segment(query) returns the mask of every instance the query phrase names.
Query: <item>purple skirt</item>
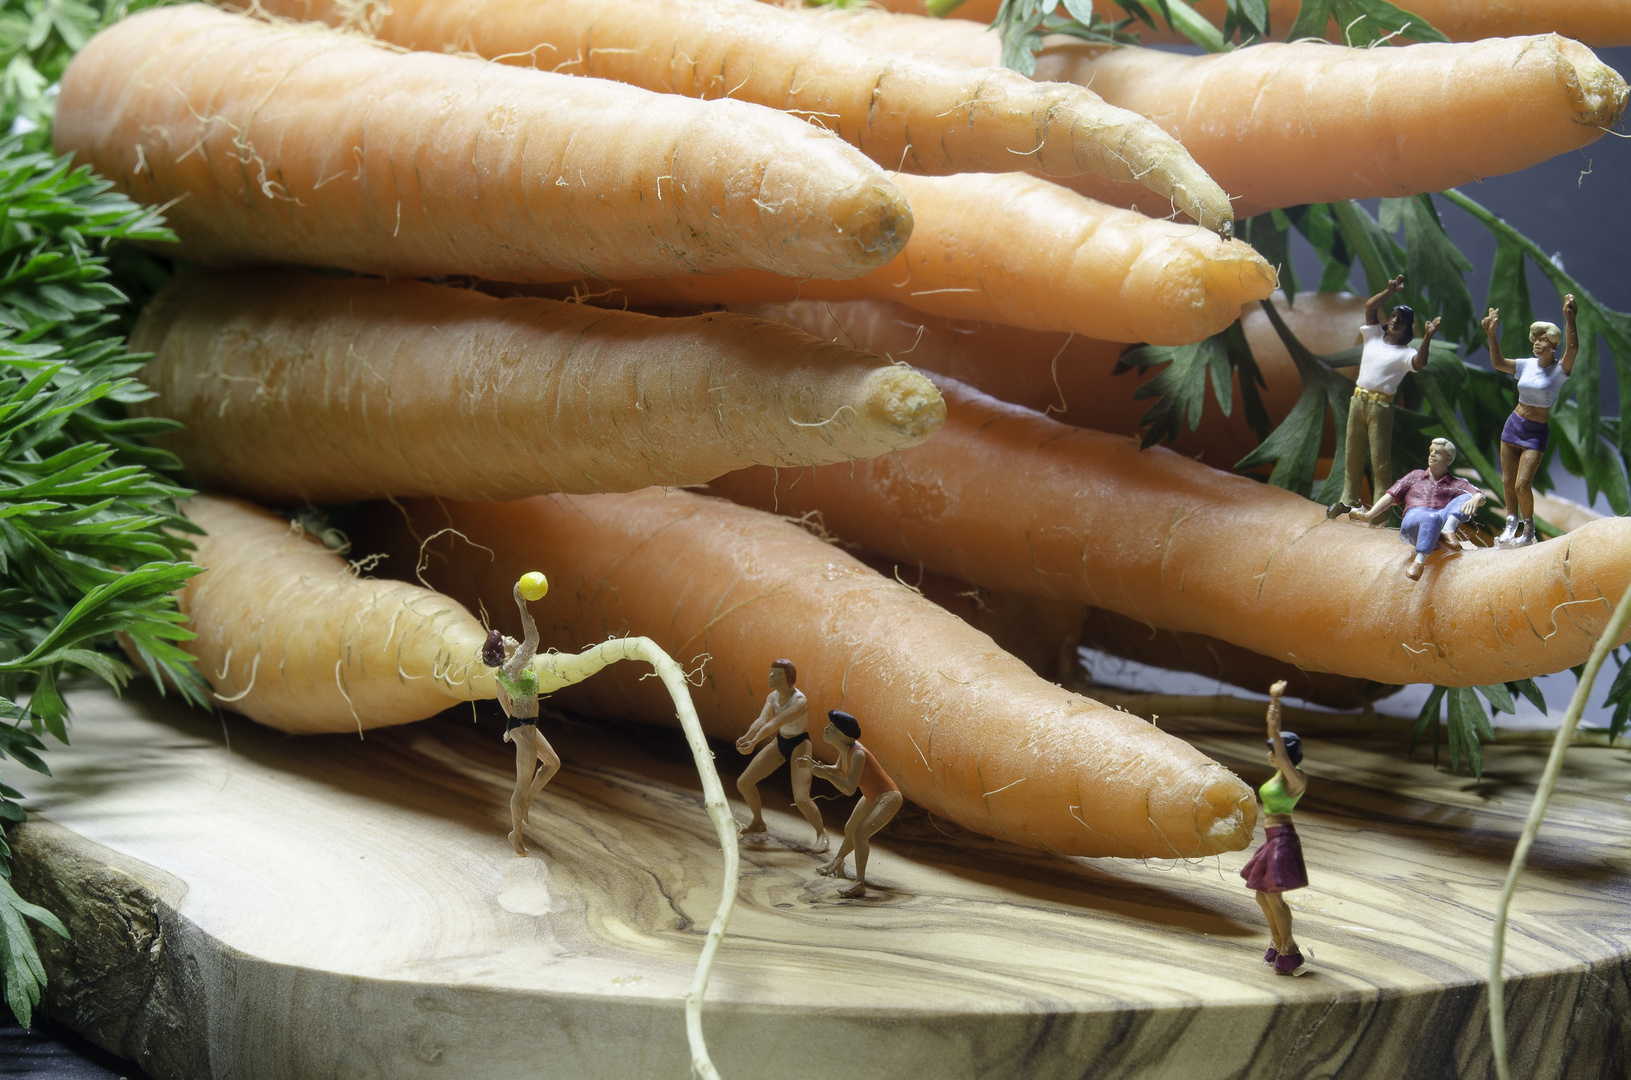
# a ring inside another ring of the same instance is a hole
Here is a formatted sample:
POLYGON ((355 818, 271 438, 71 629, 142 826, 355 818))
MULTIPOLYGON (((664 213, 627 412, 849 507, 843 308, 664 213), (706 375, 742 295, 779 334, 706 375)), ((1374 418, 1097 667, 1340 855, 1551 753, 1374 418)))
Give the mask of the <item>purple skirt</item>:
POLYGON ((1542 421, 1533 421, 1513 412, 1509 417, 1503 428, 1500 441, 1517 446, 1525 450, 1545 451, 1549 438, 1549 423, 1542 421))
POLYGON ((1267 826, 1265 841, 1240 872, 1250 889, 1260 892, 1277 893, 1307 887, 1308 881, 1299 838, 1293 825, 1267 826))

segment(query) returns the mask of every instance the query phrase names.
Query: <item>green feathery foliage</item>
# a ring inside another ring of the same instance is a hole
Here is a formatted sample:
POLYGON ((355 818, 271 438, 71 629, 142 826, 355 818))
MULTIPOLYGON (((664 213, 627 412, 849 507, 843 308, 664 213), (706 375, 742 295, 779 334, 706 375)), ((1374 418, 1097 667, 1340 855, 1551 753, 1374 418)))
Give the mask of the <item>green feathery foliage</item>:
MULTIPOLYGON (((133 204, 85 169, 27 148, 16 137, 0 142, 0 726, 0 758, 45 773, 44 736, 67 742, 67 709, 58 685, 66 674, 90 674, 118 687, 131 677, 132 668, 108 650, 114 634, 123 633, 150 672, 201 702, 200 684, 178 642, 188 637, 171 594, 197 570, 186 561, 188 525, 173 505, 186 492, 159 474, 177 465, 169 455, 144 445, 146 437, 174 426, 166 421, 126 417, 125 406, 148 395, 132 377, 143 359, 128 353, 117 328, 128 298, 109 281, 106 249, 115 240, 170 240, 156 213, 133 204)), ((11 1011, 26 1025, 43 986, 43 974, 23 917, 63 933, 59 922, 18 898, 7 883, 0 891, 0 970, 11 1011)), ((0 782, 0 823, 23 820, 18 791, 0 782)), ((9 877, 9 850, 0 838, 0 876, 9 877)))

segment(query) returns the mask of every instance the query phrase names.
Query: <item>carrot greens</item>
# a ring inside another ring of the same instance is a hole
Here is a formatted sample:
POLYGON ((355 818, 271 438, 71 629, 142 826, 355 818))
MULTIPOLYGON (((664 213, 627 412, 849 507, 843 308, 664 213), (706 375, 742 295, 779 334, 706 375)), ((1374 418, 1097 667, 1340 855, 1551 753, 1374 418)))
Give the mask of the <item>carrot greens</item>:
MULTIPOLYGON (((107 246, 119 240, 163 240, 169 237, 156 213, 113 193, 87 170, 25 147, 15 136, 0 143, 0 629, 0 758, 45 774, 44 736, 68 742, 67 709, 58 684, 66 675, 87 674, 121 687, 133 670, 106 650, 115 633, 126 633, 153 674, 163 674, 189 698, 202 701, 199 684, 177 642, 187 636, 171 595, 193 572, 182 533, 192 530, 175 513, 174 500, 186 493, 160 474, 174 464, 172 457, 143 445, 146 437, 174 426, 166 421, 126 418, 123 407, 147 395, 133 377, 142 359, 127 353, 117 327, 127 296, 109 281, 107 246)), ((0 966, 7 1004, 26 1027, 45 980, 25 918, 66 934, 55 917, 18 897, 9 883, 9 849, 0 837, 0 966)), ((20 794, 0 780, 0 825, 23 821, 20 794)))

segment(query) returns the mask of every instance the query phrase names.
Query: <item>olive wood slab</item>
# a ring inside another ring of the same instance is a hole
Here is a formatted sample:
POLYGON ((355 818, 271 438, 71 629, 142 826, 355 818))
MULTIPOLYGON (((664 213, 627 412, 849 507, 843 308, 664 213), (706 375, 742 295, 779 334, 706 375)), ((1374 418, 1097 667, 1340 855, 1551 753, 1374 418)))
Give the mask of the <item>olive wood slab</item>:
MULTIPOLYGON (((45 938, 51 1013, 159 1077, 281 1080, 562 1077, 686 1077, 681 998, 717 895, 720 860, 679 733, 557 719, 544 726, 566 765, 532 810, 529 859, 516 859, 504 839, 513 757, 496 723, 463 713, 358 737, 290 737, 149 697, 74 693, 73 747, 52 749, 53 780, 8 768, 7 781, 25 788, 34 820, 12 831, 19 891, 65 916, 74 942, 45 938)), ((838 900, 781 781, 764 785, 771 840, 745 845, 741 898, 709 992, 704 1029, 726 1080, 849 1076, 979 1078, 1481 1077, 1491 1075, 1483 980, 1492 907, 1546 747, 1488 747, 1483 782, 1434 769, 1425 748, 1409 758, 1397 732, 1339 735, 1340 725, 1304 733, 1311 790, 1297 811, 1312 887, 1288 895, 1313 972, 1278 978, 1261 963, 1267 927, 1237 873, 1248 852, 1188 863, 1066 859, 1016 849, 965 833, 908 805, 880 837, 869 876, 882 887, 864 901, 838 900)), ((1631 854, 1626 751, 1576 748, 1514 907, 1508 956, 1514 1076, 1625 1076, 1631 1063, 1631 854)), ((1255 784, 1267 777, 1260 725, 1223 719, 1184 722, 1181 732, 1255 784)), ((722 744, 715 749, 728 788, 746 760, 722 744)), ((822 802, 830 827, 841 828, 848 800, 822 802)))

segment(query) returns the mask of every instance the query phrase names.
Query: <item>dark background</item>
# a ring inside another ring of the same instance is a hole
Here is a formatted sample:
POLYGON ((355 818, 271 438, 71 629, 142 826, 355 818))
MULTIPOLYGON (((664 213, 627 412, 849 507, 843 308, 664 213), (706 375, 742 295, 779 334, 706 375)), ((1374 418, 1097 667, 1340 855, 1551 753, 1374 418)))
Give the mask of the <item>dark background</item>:
MULTIPOLYGON (((1631 275, 1626 268, 1631 230, 1625 199, 1631 192, 1631 139, 1610 133, 1583 151, 1565 155, 1515 175, 1493 178, 1463 189, 1469 196, 1504 217, 1548 252, 1558 253, 1569 272, 1603 303, 1617 311, 1631 311, 1631 275)), ((0 1005, 0 1077, 34 1080, 144 1080, 147 1075, 67 1033, 49 1026, 28 1034, 18 1029, 6 1008, 0 1005)), ((1462 211, 1440 200, 1440 211, 1449 234, 1475 266, 1469 282, 1476 311, 1482 312, 1495 248, 1491 235, 1462 211)), ((1537 318, 1561 324, 1561 301, 1546 280, 1530 268, 1530 287, 1537 318)), ((1294 254, 1300 279, 1306 284, 1319 281, 1318 260, 1299 236, 1294 254)), ((1623 74, 1631 70, 1631 48, 1596 50, 1603 60, 1623 74)), ((1584 503, 1584 485, 1566 483, 1558 470, 1559 492, 1584 503)), ((1565 702, 1573 679, 1565 673, 1547 698, 1565 702)), ((1604 410, 1617 411, 1617 388, 1605 387, 1604 410)), ((1363 276, 1355 270, 1353 290, 1364 292, 1363 276)), ((1601 501, 1597 509, 1610 512, 1601 501)))

